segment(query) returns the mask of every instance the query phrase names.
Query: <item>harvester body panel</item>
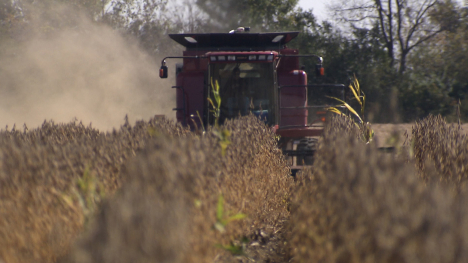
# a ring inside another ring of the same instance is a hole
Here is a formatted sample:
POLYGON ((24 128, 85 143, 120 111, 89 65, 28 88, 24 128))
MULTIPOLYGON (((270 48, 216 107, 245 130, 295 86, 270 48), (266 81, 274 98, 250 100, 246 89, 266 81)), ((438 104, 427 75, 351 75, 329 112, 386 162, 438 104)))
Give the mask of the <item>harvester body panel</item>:
MULTIPOLYGON (((333 96, 335 89, 345 90, 343 85, 319 85, 315 87, 309 86, 306 72, 300 68, 299 57, 304 56, 313 57, 319 60, 318 67, 322 67, 322 58, 314 55, 300 55, 297 49, 286 48, 286 44, 297 36, 299 32, 279 32, 277 33, 238 33, 231 34, 223 33, 201 34, 171 34, 170 37, 178 43, 186 47, 182 57, 183 64, 176 77, 176 115, 177 121, 194 129, 198 129, 202 126, 214 124, 216 118, 221 123, 228 119, 252 113, 257 116, 270 126, 275 133, 281 136, 280 147, 290 156, 304 155, 311 154, 311 150, 297 150, 299 141, 308 137, 319 136, 322 132, 325 119, 326 105, 331 105, 329 97, 333 96), (214 87, 219 87, 220 105, 213 105, 208 99, 215 101, 214 87), (308 99, 318 103, 323 103, 328 98, 325 104, 308 105, 308 99), (217 106, 219 106, 219 117, 215 116, 217 106)), ((168 73, 163 59, 163 66, 166 70, 163 75, 168 73)), ((299 161, 293 160, 293 165, 297 165, 299 161)))

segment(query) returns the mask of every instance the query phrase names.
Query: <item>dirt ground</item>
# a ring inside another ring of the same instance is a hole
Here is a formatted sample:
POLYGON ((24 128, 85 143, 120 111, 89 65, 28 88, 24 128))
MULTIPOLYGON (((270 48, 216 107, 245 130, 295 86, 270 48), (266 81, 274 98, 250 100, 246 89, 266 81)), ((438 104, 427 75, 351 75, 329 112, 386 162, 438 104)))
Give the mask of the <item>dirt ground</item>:
MULTIPOLYGON (((375 134, 374 141, 377 143, 378 147, 388 147, 400 145, 404 143, 406 139, 405 133, 406 131, 411 138, 412 127, 414 126, 414 123, 401 123, 397 124, 371 124, 375 134)), ((468 132, 468 123, 462 124, 462 128, 466 135, 468 132)))

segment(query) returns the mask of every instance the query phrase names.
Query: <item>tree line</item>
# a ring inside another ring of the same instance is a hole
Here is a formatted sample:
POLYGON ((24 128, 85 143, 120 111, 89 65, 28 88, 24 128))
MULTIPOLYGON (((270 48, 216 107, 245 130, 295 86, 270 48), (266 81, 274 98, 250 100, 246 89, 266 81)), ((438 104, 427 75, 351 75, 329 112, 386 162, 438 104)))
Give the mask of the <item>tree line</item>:
POLYGON ((468 10, 455 0, 359 0, 353 1, 333 0, 331 5, 332 15, 329 21, 318 22, 312 10, 304 10, 298 7, 298 0, 186 0, 175 3, 164 0, 52 0, 35 1, 29 0, 0 0, 0 54, 5 53, 7 45, 14 46, 17 42, 26 41, 30 35, 46 35, 68 27, 73 28, 83 16, 97 24, 106 24, 137 42, 152 55, 167 54, 180 54, 180 49, 167 37, 167 33, 202 32, 227 32, 240 26, 250 26, 252 32, 301 31, 299 37, 290 43, 291 47, 298 48, 302 54, 316 54, 324 57, 325 77, 320 79, 313 76, 314 61, 306 60, 300 61, 309 72, 310 83, 346 83, 355 74, 367 95, 368 117, 372 122, 405 122, 417 120, 431 114, 441 114, 453 122, 459 116, 464 120, 468 120, 468 10), (63 8, 70 11, 64 13, 63 8))

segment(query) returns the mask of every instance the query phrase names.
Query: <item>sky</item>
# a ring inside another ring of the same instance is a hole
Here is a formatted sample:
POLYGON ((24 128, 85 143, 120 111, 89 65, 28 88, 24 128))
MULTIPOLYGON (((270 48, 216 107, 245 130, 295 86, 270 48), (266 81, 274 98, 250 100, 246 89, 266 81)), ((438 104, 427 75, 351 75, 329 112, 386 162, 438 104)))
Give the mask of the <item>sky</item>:
MULTIPOLYGON (((327 2, 330 2, 330 0, 299 0, 299 4, 298 5, 304 9, 307 10, 311 8, 313 9, 313 13, 318 20, 323 20, 328 18, 327 12, 325 7, 327 2)), ((468 7, 468 0, 455 0, 455 2, 457 2, 462 5, 468 7)))
POLYGON ((302 7, 304 10, 313 9, 313 13, 318 20, 323 20, 327 18, 326 10, 325 5, 326 0, 299 0, 299 7, 302 7))

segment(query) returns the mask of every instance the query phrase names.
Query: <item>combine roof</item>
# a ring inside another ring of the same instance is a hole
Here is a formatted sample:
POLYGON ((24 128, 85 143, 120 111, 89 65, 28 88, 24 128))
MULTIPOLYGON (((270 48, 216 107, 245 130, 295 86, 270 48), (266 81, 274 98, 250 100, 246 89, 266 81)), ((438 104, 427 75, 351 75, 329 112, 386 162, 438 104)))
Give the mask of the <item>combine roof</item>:
POLYGON ((170 38, 187 48, 187 50, 192 49, 228 50, 236 49, 237 50, 256 50, 268 48, 277 48, 284 45, 289 42, 297 36, 300 32, 277 32, 273 33, 197 33, 193 34, 189 33, 185 34, 169 34, 170 38))

